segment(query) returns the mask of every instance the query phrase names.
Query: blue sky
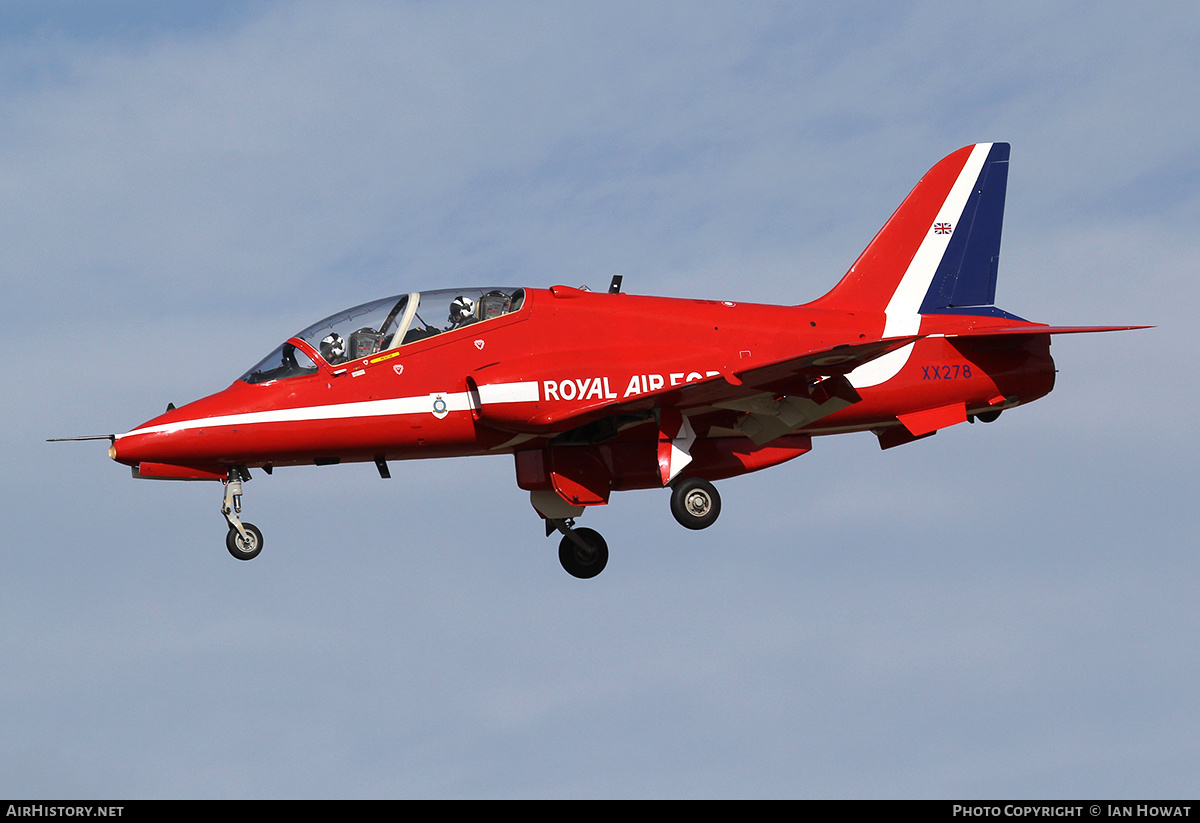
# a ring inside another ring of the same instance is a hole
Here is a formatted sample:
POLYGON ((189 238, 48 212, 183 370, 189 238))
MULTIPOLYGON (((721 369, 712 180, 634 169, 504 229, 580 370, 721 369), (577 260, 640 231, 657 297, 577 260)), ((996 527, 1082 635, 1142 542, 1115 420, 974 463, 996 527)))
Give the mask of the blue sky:
POLYGON ((0 264, 12 316, 0 335, 15 364, 3 406, 3 509, 9 534, 0 583, 0 795, 30 797, 1164 797, 1192 795, 1200 759, 1195 453, 1195 345, 1187 332, 1197 295, 1199 13, 1182 4, 1020 3, 984 10, 944 3, 222 3, 9 3, 0 8, 0 264), (989 426, 961 426, 887 453, 869 435, 828 437, 797 462, 721 484, 725 510, 713 529, 687 534, 669 516, 666 493, 625 493, 581 521, 605 533, 613 554, 604 575, 587 583, 567 577, 505 458, 396 465, 385 483, 369 465, 285 470, 246 486, 248 516, 267 534, 263 556, 240 564, 225 554, 217 486, 134 482, 94 444, 45 444, 45 437, 125 431, 163 409, 222 388, 291 333, 339 309, 394 292, 488 282, 604 287, 615 272, 633 293, 791 303, 817 298, 835 282, 923 172, 949 151, 978 140, 1013 144, 997 304, 1025 318, 1063 324, 1154 323, 1154 331, 1056 339, 1057 390, 989 426))

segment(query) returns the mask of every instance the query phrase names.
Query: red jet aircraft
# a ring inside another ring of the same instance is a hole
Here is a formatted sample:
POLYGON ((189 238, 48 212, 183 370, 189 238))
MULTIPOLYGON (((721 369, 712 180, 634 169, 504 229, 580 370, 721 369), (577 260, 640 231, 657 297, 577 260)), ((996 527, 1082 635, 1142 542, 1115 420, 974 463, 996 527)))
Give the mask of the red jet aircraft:
POLYGON ((621 294, 619 276, 605 294, 566 286, 465 288, 400 294, 342 311, 291 336, 227 389, 165 413, 124 434, 110 435, 109 455, 139 478, 221 481, 229 553, 248 561, 264 546, 260 529, 240 519, 242 488, 252 469, 371 461, 389 478, 388 461, 490 454, 513 455, 517 480, 550 533, 560 531, 559 561, 574 577, 593 578, 607 563, 608 549, 599 533, 573 524, 587 506, 607 504, 613 491, 670 487, 672 513, 685 528, 702 530, 717 520, 721 500, 711 482, 776 465, 809 452, 813 436, 870 430, 884 449, 919 440, 956 423, 995 420, 1003 410, 1038 399, 1053 388, 1056 368, 1049 352, 1051 335, 1143 327, 1055 327, 1026 321, 993 306, 1009 155, 1007 143, 980 143, 952 152, 924 176, 837 285, 819 300, 794 307, 621 294))

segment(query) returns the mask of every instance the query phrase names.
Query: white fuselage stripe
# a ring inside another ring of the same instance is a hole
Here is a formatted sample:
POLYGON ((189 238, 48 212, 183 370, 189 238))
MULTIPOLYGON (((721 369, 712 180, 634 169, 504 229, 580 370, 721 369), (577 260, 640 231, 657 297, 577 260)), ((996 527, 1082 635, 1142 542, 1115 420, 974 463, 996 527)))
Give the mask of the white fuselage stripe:
MULTIPOLYGON (((310 422, 315 421, 449 412, 468 411, 474 406, 470 392, 434 392, 423 396, 406 397, 240 413, 193 419, 139 428, 123 434, 115 435, 118 439, 129 435, 173 432, 195 429, 264 423, 310 422), (445 405, 435 409, 434 404, 439 398, 445 405)), ((539 398, 537 382, 498 384, 479 387, 480 401, 483 405, 518 402, 536 402, 539 398)))

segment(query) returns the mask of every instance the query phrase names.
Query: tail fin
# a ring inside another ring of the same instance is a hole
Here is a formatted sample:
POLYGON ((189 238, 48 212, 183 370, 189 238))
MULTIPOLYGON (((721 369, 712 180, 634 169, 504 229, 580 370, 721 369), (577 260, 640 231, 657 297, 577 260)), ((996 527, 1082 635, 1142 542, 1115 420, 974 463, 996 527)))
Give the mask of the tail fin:
POLYGON ((1010 148, 1008 143, 980 143, 962 148, 937 163, 918 183, 833 290, 811 305, 833 309, 886 312, 889 336, 915 333, 921 314, 970 313, 1012 317, 993 307, 1010 148))

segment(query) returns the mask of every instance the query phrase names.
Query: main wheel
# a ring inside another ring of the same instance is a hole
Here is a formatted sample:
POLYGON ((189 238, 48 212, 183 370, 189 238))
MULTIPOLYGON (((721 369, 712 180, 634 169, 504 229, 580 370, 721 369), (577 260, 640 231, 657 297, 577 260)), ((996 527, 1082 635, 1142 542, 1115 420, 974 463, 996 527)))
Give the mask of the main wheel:
POLYGON ((719 494, 713 484, 701 478, 686 478, 673 485, 671 500, 671 511, 676 520, 686 528, 697 530, 706 528, 714 523, 719 515, 721 506, 719 494))
POLYGON ((234 557, 240 560, 251 560, 259 555, 263 546, 263 537, 261 531, 251 523, 242 523, 243 527, 247 533, 247 537, 243 537, 237 529, 231 527, 227 534, 226 543, 229 553, 234 557))
POLYGON ((559 551, 560 563, 567 572, 576 578, 587 579, 597 576, 605 567, 608 559, 608 547, 601 535, 596 531, 586 528, 573 529, 573 534, 581 539, 589 547, 586 551, 569 535, 564 536, 560 542, 559 551))

